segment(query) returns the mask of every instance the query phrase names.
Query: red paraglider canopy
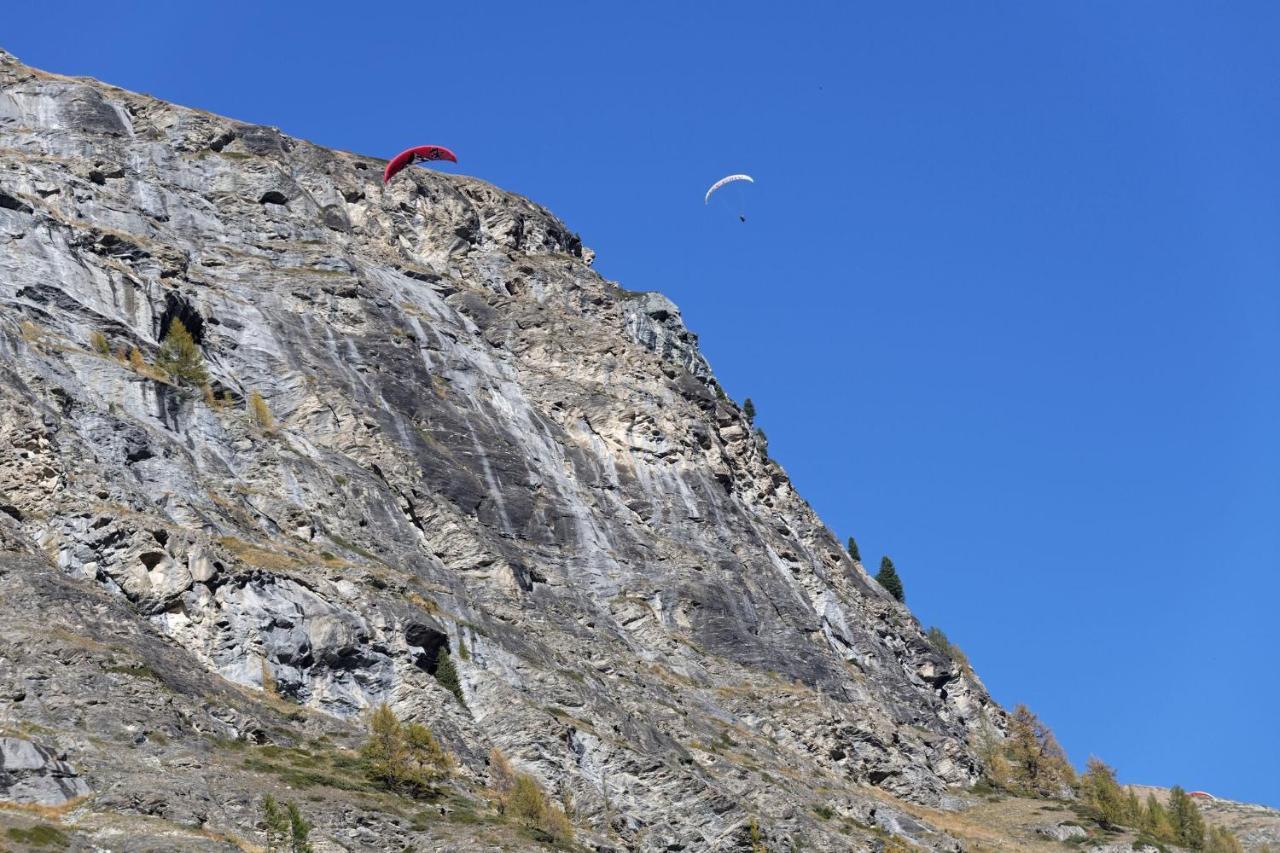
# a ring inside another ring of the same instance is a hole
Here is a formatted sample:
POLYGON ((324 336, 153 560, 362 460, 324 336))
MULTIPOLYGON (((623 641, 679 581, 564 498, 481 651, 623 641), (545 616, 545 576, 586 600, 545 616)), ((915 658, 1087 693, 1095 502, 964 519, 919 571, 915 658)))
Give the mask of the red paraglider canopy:
POLYGON ((383 180, 385 184, 397 173, 410 164, 425 161, 433 161, 446 160, 456 163, 457 159, 450 149, 440 146, 429 145, 410 148, 403 151, 390 161, 384 171, 383 180))

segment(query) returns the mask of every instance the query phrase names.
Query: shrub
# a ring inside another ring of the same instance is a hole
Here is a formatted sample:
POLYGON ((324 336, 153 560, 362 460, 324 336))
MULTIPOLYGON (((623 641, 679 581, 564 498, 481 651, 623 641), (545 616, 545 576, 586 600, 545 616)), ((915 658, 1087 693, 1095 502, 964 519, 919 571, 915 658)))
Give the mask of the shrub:
POLYGON ((109 342, 102 332, 96 330, 90 333, 90 344, 93 350, 99 354, 105 356, 109 356, 111 352, 109 342))
POLYGON ((898 602, 905 602, 903 586, 890 557, 884 556, 881 561, 879 570, 874 577, 886 591, 898 602))
POLYGON ((573 839, 574 833, 572 822, 567 812, 554 805, 548 805, 542 829, 558 841, 567 842, 573 839))
POLYGON ((977 753, 983 772, 983 782, 996 789, 1005 790, 1010 789, 1012 778, 1012 768, 1005 754, 1005 744, 998 736, 995 729, 988 720, 984 718, 978 737, 977 753))
POLYGON ((495 748, 489 756, 491 785, 496 795, 498 811, 506 817, 524 825, 544 832, 558 842, 567 843, 573 839, 573 827, 566 810, 549 800, 539 783, 530 775, 516 772, 503 754, 495 748))
POLYGON ((1204 849, 1205 853, 1244 853, 1244 849, 1239 840, 1229 831, 1222 827, 1214 827, 1209 830, 1204 849))
POLYGON ((264 657, 261 661, 261 686, 263 691, 268 694, 274 696, 278 696, 278 686, 273 672, 267 659, 264 657))
POLYGON ((268 853, 313 853, 313 847, 308 839, 312 824, 305 819, 298 807, 292 801, 281 807, 269 793, 263 798, 262 809, 262 821, 264 825, 265 849, 268 853))
POLYGON ((769 441, 767 435, 763 429, 759 427, 755 427, 754 433, 762 449, 762 451, 767 457, 768 449, 768 443, 769 441))
POLYGON ((183 386, 200 387, 208 383, 209 377, 204 365, 204 359, 200 349, 180 319, 173 318, 156 356, 155 367, 167 374, 175 383, 183 386))
POLYGON ((39 824, 25 829, 17 827, 11 827, 6 830, 6 834, 9 838, 17 843, 40 847, 66 848, 70 846, 70 841, 64 832, 53 826, 44 824, 39 824))
POLYGON ((540 827, 545 821, 548 805, 545 795, 535 779, 526 774, 517 774, 509 798, 506 811, 516 820, 540 827))
POLYGON ((856 541, 851 535, 847 541, 847 550, 850 557, 856 562, 861 562, 860 553, 856 541))
POLYGON ((942 630, 935 626, 931 626, 927 633, 927 637, 931 644, 945 657, 959 667, 966 673, 972 673, 972 668, 964 652, 957 646, 953 644, 942 630))
POLYGON ((135 346, 130 348, 128 356, 128 360, 131 368, 135 371, 141 373, 148 373, 148 367, 139 349, 135 346))
POLYGON ((249 409, 253 420, 264 433, 272 433, 275 429, 275 422, 267 403, 259 392, 255 390, 249 394, 249 409))

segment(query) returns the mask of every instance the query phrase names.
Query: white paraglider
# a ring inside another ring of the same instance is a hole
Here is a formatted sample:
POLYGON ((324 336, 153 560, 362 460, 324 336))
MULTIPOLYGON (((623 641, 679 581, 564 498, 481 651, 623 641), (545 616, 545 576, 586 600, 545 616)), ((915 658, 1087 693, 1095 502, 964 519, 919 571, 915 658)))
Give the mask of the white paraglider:
POLYGON ((734 174, 725 177, 717 181, 707 190, 704 200, 704 204, 709 203, 713 194, 722 187, 730 183, 740 181, 744 181, 750 183, 754 183, 754 179, 750 176, 745 174, 734 174))

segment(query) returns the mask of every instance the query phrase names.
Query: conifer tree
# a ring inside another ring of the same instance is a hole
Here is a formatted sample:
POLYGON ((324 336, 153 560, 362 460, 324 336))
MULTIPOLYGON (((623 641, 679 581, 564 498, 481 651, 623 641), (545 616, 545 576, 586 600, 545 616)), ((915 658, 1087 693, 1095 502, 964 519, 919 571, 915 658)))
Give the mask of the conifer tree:
POLYGON ((500 814, 505 814, 507 804, 515 784, 516 773, 506 756, 495 747, 489 754, 489 762, 490 784, 497 796, 497 806, 500 814))
POLYGON ((427 784, 440 781, 448 777, 452 763, 450 756, 427 726, 416 723, 410 723, 405 726, 406 745, 409 761, 409 771, 416 784, 427 784))
POLYGON ((1136 793, 1133 788, 1129 788, 1127 795, 1125 807, 1125 814, 1126 824, 1132 827, 1140 829, 1144 827, 1145 815, 1142 805, 1136 793))
POLYGON ((890 557, 884 556, 881 561, 879 570, 875 576, 880 585, 888 591, 893 598, 900 602, 905 602, 903 586, 890 557))
POLYGON ((1146 803, 1143 822, 1141 828, 1151 836, 1161 841, 1172 842, 1175 838, 1174 830, 1168 812, 1162 803, 1153 794, 1149 794, 1146 803))
POLYGON ((281 846, 289 836, 290 828, 290 822, 288 814, 277 803, 269 793, 263 798, 262 807, 262 817, 265 828, 265 850, 269 853, 281 850, 281 846))
POLYGON ((384 702, 374 712, 370 722, 370 733, 361 751, 369 776, 389 789, 414 796, 431 792, 433 784, 448 777, 452 763, 449 755, 427 727, 415 723, 403 724, 384 702))
POLYGON ((752 400, 748 397, 744 401, 742 409, 743 413, 749 422, 753 422, 756 415, 756 408, 752 400))
POLYGON ((1081 781, 1082 794, 1086 804, 1102 824, 1107 827, 1119 827, 1126 823, 1127 802, 1115 778, 1114 770, 1099 759, 1092 757, 1088 760, 1087 771, 1081 781))
POLYGON ((1011 768, 1011 788, 1033 796, 1058 796, 1074 782, 1074 773, 1064 752, 1049 728, 1024 705, 1018 705, 1010 719, 1007 741, 1007 753, 1011 768))
POLYGON ((983 772, 983 778, 991 785, 999 789, 1006 789, 1010 787, 1012 776, 1012 768, 1005 754, 1005 743, 999 738, 995 729, 987 719, 983 717, 978 736, 978 754, 983 772))
POLYGON ((362 756, 372 777, 387 784, 392 784, 398 775, 397 770, 404 761, 404 736, 400 721, 387 704, 383 703, 375 709, 370 721, 370 733, 361 750, 362 756))
POLYGON ((1180 786, 1175 786, 1170 790, 1168 811, 1175 837, 1175 843, 1194 849, 1203 848, 1205 840, 1205 825, 1198 807, 1180 786))
POLYGON ((442 647, 437 654, 436 665, 434 676, 439 683, 448 690, 465 706, 465 700, 456 668, 447 649, 442 647))
POLYGON ((312 824, 306 820, 299 809, 294 803, 290 802, 286 807, 288 815, 290 843, 291 841, 290 853, 313 853, 314 848, 309 840, 309 834, 312 828, 312 824))
POLYGON ((275 431, 275 421, 266 401, 258 391, 254 389, 248 397, 248 406, 252 419, 264 433, 271 433, 275 431))
POLYGON ((170 323, 167 333, 157 353, 155 366, 166 374, 177 384, 186 386, 199 387, 207 384, 209 378, 205 368, 203 356, 199 348, 181 320, 175 317, 170 323))
POLYGON ((861 562, 860 553, 856 541, 851 535, 847 541, 847 550, 850 557, 856 562, 861 562))

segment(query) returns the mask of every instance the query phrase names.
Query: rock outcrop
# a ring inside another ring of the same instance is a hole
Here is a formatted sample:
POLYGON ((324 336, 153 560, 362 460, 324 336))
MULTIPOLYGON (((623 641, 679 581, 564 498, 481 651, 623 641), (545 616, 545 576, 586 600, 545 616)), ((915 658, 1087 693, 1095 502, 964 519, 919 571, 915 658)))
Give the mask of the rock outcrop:
MULTIPOLYGON (((88 81, 44 74, 0 53, 0 579, 1 691, 13 698, 0 726, 40 726, 97 791, 92 808, 252 836, 254 793, 267 785, 224 757, 230 745, 355 737, 367 709, 386 701, 402 716, 428 724, 458 758, 460 779, 480 785, 493 747, 573 804, 578 831, 604 849, 727 850, 755 831, 776 844, 804 838, 816 849, 862 849, 887 830, 947 848, 946 836, 888 811, 879 792, 930 805, 977 778, 973 736, 1004 721, 977 679, 932 648, 914 618, 853 563, 761 445, 740 409, 723 394, 674 304, 659 294, 626 292, 593 271, 574 232, 541 207, 473 178, 409 169, 384 188, 380 162, 88 81), (175 319, 193 334, 211 375, 207 389, 182 387, 150 365, 175 319), (444 650, 458 669, 462 702, 433 677, 444 650), (167 772, 173 791, 157 803, 151 775, 167 772)), ((315 816, 319 832, 350 849, 471 848, 456 828, 417 828, 346 802, 315 816)), ((85 819, 101 845, 115 830, 85 819)))
POLYGON ((15 803, 59 806, 89 793, 89 788, 71 766, 48 749, 30 741, 12 737, 0 737, 0 799, 15 803))

